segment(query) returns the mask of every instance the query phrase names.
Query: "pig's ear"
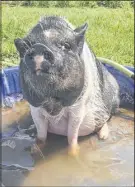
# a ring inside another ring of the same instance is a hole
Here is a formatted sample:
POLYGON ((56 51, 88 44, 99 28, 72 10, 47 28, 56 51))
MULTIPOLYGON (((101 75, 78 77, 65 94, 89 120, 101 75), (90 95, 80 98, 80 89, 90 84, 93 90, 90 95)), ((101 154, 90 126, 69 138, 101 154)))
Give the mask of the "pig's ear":
POLYGON ((25 41, 22 39, 18 38, 14 40, 14 43, 18 52, 19 52, 20 58, 23 58, 24 56, 24 55, 28 49, 29 47, 25 41))
POLYGON ((77 44, 79 48, 79 52, 80 54, 83 48, 84 40, 85 33, 88 27, 88 24, 86 23, 84 24, 83 25, 79 27, 74 30, 76 36, 77 44))

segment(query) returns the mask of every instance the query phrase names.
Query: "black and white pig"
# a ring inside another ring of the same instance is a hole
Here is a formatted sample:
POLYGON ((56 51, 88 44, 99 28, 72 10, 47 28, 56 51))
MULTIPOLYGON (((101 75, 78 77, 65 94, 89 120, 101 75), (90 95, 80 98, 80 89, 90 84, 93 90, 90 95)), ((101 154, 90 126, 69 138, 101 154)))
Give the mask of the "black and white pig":
POLYGON ((107 122, 115 112, 119 106, 119 88, 115 79, 107 70, 96 58, 94 54, 85 42, 85 33, 88 27, 87 23, 79 27, 74 29, 72 25, 67 21, 65 19, 58 16, 48 16, 42 18, 23 39, 15 39, 15 45, 20 55, 20 78, 23 92, 25 99, 29 102, 32 116, 37 129, 37 139, 45 143, 47 136, 47 132, 49 132, 61 135, 67 136, 69 145, 69 152, 73 154, 77 153, 79 148, 78 143, 78 136, 84 136, 96 132, 101 139, 106 139, 109 132, 107 122))

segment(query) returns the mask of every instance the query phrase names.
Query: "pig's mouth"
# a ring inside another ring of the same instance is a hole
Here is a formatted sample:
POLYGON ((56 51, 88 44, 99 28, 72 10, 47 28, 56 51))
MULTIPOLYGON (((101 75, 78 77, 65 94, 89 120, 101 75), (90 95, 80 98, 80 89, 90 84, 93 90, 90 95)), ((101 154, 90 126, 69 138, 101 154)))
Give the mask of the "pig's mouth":
POLYGON ((50 76, 54 75, 52 76, 58 76, 60 74, 58 72, 50 71, 49 71, 42 69, 37 69, 33 72, 37 74, 35 75, 52 75, 50 76))
POLYGON ((46 77, 50 78, 48 77, 54 77, 55 79, 60 78, 65 79, 67 75, 65 71, 63 71, 63 68, 59 69, 57 67, 43 68, 42 67, 34 70, 34 74, 36 74, 38 76, 42 76, 48 78, 46 77))

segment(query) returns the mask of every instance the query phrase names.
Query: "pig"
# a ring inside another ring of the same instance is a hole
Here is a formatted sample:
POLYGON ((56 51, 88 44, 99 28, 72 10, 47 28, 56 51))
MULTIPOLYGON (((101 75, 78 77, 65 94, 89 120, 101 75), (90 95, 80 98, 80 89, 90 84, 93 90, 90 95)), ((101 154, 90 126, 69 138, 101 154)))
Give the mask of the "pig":
POLYGON ((57 16, 45 16, 40 19, 38 23, 34 26, 24 38, 18 38, 13 41, 20 56, 20 80, 24 97, 29 102, 32 117, 37 129, 37 140, 45 144, 47 137, 47 132, 67 136, 69 148, 69 153, 73 155, 77 154, 79 150, 78 139, 79 136, 85 136, 95 132, 97 133, 100 139, 105 139, 109 136, 109 131, 107 123, 111 116, 116 113, 119 106, 119 87, 115 79, 107 70, 100 61, 97 60, 96 56, 85 41, 85 34, 89 24, 86 23, 76 28, 64 18, 57 16))

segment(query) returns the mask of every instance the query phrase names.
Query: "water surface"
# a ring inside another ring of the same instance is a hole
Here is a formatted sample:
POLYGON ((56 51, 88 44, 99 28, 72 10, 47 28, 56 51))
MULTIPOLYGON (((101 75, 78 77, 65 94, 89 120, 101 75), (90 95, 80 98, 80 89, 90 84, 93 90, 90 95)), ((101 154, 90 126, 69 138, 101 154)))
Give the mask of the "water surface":
MULTIPOLYGON (((121 109, 119 114, 112 118, 109 123, 110 135, 108 139, 104 141, 98 140, 98 136, 94 135, 79 138, 80 152, 79 157, 74 157, 68 156, 67 151, 67 138, 63 136, 60 136, 52 134, 48 134, 48 138, 44 149, 42 153, 44 155, 39 154, 37 157, 33 157, 28 150, 22 148, 21 153, 18 148, 16 148, 17 154, 20 158, 25 158, 23 162, 21 162, 20 166, 29 166, 27 167, 21 167, 23 168, 17 166, 13 167, 14 163, 11 168, 4 168, 2 171, 2 183, 6 186, 133 186, 134 176, 134 112, 121 109), (36 162, 34 165, 32 161, 36 162), (30 169, 30 164, 32 169, 30 169)), ((2 123, 3 127, 3 133, 8 128, 19 124, 23 129, 28 128, 28 125, 31 125, 32 121, 25 118, 29 112, 29 108, 25 101, 15 107, 16 111, 10 109, 2 111, 3 117, 2 123)), ((22 145, 20 145, 20 140, 16 139, 17 143, 20 147, 24 147, 29 144, 25 141, 29 141, 26 137, 30 135, 28 133, 24 139, 24 134, 19 133, 19 137, 22 136, 22 145)), ((13 153, 10 152, 10 155, 7 159, 5 163, 12 163, 16 159, 12 159, 13 153)), ((10 150, 6 148, 5 155, 10 150)))

